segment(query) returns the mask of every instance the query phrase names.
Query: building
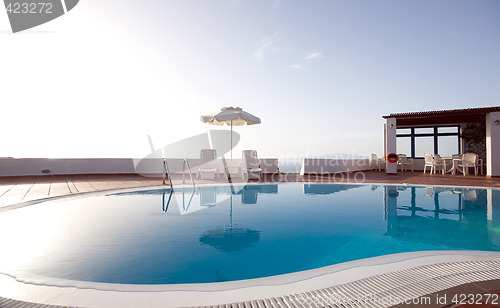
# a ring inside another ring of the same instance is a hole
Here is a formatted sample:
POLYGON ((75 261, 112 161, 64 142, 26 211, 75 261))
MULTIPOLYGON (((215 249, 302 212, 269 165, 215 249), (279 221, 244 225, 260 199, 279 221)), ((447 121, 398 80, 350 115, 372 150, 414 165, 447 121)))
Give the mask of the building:
MULTIPOLYGON (((394 153, 405 153, 409 157, 414 158, 416 170, 423 165, 423 153, 438 153, 442 156, 449 156, 453 154, 474 153, 478 154, 484 165, 483 167, 487 176, 500 176, 500 106, 492 107, 448 110, 401 113, 391 114, 383 117, 386 121, 384 130, 385 154, 394 153)), ((385 170, 389 174, 397 172, 397 164, 388 162, 385 170)))

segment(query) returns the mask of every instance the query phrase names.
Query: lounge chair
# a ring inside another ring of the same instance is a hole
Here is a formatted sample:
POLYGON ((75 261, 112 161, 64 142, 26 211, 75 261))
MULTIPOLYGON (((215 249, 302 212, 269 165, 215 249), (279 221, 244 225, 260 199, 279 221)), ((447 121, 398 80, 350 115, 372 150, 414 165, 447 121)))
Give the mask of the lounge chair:
POLYGON ((405 166, 410 167, 412 172, 414 171, 413 160, 414 159, 409 159, 406 154, 397 154, 399 158, 397 163, 399 167, 400 165, 401 171, 405 171, 405 166))
POLYGON ((216 150, 210 149, 202 149, 200 153, 200 164, 198 170, 198 177, 201 179, 205 179, 214 180, 215 176, 219 174, 218 169, 218 164, 216 158, 216 150))
POLYGON ((246 173, 247 175, 247 179, 260 179, 262 174, 262 170, 260 167, 260 163, 257 154, 258 153, 254 150, 244 150, 243 152, 242 169, 242 174, 246 173))

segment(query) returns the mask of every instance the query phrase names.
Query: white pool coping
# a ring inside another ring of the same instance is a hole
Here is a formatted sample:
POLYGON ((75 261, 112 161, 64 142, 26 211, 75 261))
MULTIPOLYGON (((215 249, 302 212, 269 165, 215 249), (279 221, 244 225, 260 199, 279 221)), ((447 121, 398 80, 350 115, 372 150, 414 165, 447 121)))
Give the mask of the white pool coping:
MULTIPOLYGON (((458 251, 427 251, 400 253, 352 261, 311 270, 269 277, 229 282, 194 284, 136 285, 99 283, 59 279, 34 275, 29 273, 0 273, 0 297, 21 301, 41 304, 83 307, 170 307, 211 306, 239 302, 245 302, 302 293, 333 287, 376 276, 417 267, 437 264, 470 261, 491 261, 500 262, 500 252, 474 251, 458 251)), ((142 191, 169 188, 165 186, 145 187, 101 191, 62 196, 23 203, 20 207, 52 200, 134 191, 142 191)), ((342 185, 380 185, 425 187, 442 185, 416 185, 377 183, 336 183, 342 185)), ((421 296, 436 291, 434 287, 427 290, 421 289, 416 296, 421 296)), ((287 183, 247 183, 251 185, 282 184, 287 183)), ((333 184, 335 183, 293 182, 304 184, 333 184)), ((198 186, 223 186, 228 184, 204 184, 198 186)), ((476 187, 480 189, 496 189, 494 188, 476 187)), ((375 292, 384 292, 379 289, 375 292)))
MULTIPOLYGON (((230 303, 251 301, 302 293, 332 287, 375 276, 421 266, 437 264, 470 261, 493 261, 500 262, 500 252, 468 251, 426 251, 395 254, 353 261, 306 271, 270 277, 230 282, 194 284, 154 285, 133 285, 98 283, 58 279, 26 274, 20 278, 0 273, 0 297, 40 304, 82 307, 173 307, 210 306, 230 303)), ((435 287, 427 290, 421 288, 419 296, 435 292, 435 287)), ((372 292, 383 292, 384 290, 377 289, 372 292)))

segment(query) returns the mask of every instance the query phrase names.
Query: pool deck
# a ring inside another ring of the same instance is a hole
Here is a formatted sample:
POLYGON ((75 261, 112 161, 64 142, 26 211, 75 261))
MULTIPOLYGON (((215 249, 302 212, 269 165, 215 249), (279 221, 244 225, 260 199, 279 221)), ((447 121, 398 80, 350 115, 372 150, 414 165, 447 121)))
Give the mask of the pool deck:
MULTIPOLYGON (((162 185, 162 178, 152 178, 131 174, 115 174, 111 175, 67 175, 45 176, 9 177, 0 177, 0 212, 11 210, 21 203, 28 204, 34 201, 50 198, 83 193, 132 188, 158 186, 162 185)), ((361 173, 339 174, 333 176, 317 176, 283 175, 266 175, 260 182, 270 183, 295 182, 355 183, 406 184, 416 185, 463 186, 500 188, 500 179, 481 176, 445 175, 439 174, 431 175, 420 172, 400 172, 396 175, 387 175, 383 172, 373 171, 365 171, 361 173)), ((496 264, 498 273, 494 273, 486 279, 470 279, 474 282, 461 283, 457 280, 450 288, 440 288, 439 294, 489 294, 494 293, 500 295, 500 258, 496 264)), ((300 303, 293 303, 293 297, 288 303, 285 297, 272 298, 264 297, 268 299, 236 303, 228 300, 226 307, 254 306, 259 307, 301 307, 300 303)), ((36 304, 0 298, 0 307, 51 307, 41 304, 36 304)), ((379 279, 381 284, 386 284, 394 273, 387 273, 387 278, 382 275, 374 276, 372 280, 363 279, 357 280, 366 282, 368 286, 376 284, 376 279, 379 279)), ((449 295, 446 302, 424 306, 431 307, 459 307, 463 306, 452 303, 449 295)), ((311 296, 316 297, 334 291, 333 287, 310 292, 311 296)), ((174 187, 182 184, 182 175, 177 175, 172 178, 174 187)), ((197 184, 223 183, 225 180, 208 181, 204 180, 196 180, 197 184)), ((351 284, 355 291, 359 287, 354 280, 351 284)), ((423 305, 404 304, 399 306, 411 307, 423 305)), ((500 307, 500 305, 493 305, 489 304, 482 307, 500 307)), ((340 285, 342 292, 342 287, 348 288, 348 284, 340 285)), ((434 296, 438 293, 430 293, 426 296, 434 296)), ((437 270, 431 266, 431 272, 437 270)), ((315 304, 309 307, 322 306, 315 304)), ((185 182, 189 185, 189 179, 185 182)))

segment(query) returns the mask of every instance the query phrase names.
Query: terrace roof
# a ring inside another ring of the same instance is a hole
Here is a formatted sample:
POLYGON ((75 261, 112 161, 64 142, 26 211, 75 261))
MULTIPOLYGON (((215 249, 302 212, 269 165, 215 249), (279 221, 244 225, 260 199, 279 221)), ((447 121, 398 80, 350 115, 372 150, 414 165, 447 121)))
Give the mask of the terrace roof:
POLYGON ((385 116, 382 118, 396 118, 396 126, 425 125, 433 125, 454 124, 463 123, 484 122, 487 113, 500 111, 500 106, 495 107, 470 108, 466 109, 443 110, 433 111, 414 112, 404 113, 396 113, 385 116))

